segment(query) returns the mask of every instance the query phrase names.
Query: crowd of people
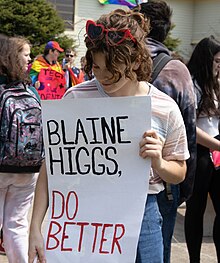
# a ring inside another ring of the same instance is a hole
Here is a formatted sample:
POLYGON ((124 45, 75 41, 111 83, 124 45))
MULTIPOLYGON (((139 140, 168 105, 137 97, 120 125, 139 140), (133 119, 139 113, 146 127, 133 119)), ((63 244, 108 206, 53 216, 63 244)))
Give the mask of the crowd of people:
POLYGON ((60 53, 64 52, 64 49, 61 48, 58 42, 54 41, 49 41, 46 45, 43 54, 36 57, 34 61, 31 65, 29 71, 30 76, 32 81, 32 85, 36 88, 42 100, 55 99, 61 99, 68 88, 76 85, 86 80, 86 76, 83 71, 83 69, 79 68, 74 65, 74 61, 76 56, 76 52, 72 47, 65 50, 65 57, 60 65, 58 60, 60 53))
POLYGON ((140 140, 139 154, 142 159, 151 158, 149 188, 137 247, 135 263, 169 263, 171 256, 171 244, 178 206, 186 201, 185 234, 190 263, 199 263, 203 234, 203 219, 208 196, 210 196, 216 214, 213 229, 213 237, 218 262, 220 262, 220 208, 218 204, 220 175, 218 156, 220 148, 219 123, 220 112, 219 108, 220 94, 220 42, 213 36, 205 37, 196 45, 188 62, 184 63, 179 59, 171 58, 163 67, 156 78, 151 82, 153 60, 161 53, 171 56, 171 51, 165 46, 164 42, 171 29, 172 10, 164 0, 153 0, 141 4, 131 10, 116 9, 94 21, 88 20, 86 24, 85 44, 87 49, 86 54, 81 59, 80 68, 75 65, 76 50, 70 47, 65 50, 55 41, 51 40, 45 46, 44 52, 30 63, 31 44, 24 37, 10 37, 0 34, 0 156, 1 160, 0 173, 0 215, 1 243, 4 247, 9 263, 32 263, 37 256, 38 262, 46 262, 41 226, 49 204, 47 174, 42 139, 41 109, 40 100, 86 98, 137 96, 150 96, 152 103, 152 126, 150 130, 142 131, 143 136, 140 140), (14 144, 17 144, 15 154, 11 155, 13 142, 8 133, 13 134, 12 124, 15 119, 10 119, 10 115, 17 116, 17 123, 24 121, 21 117, 25 109, 29 120, 33 118, 40 123, 37 127, 30 124, 27 130, 20 132, 20 138, 14 131, 14 144), (35 193, 31 224, 29 229, 27 217, 35 193), (61 52, 66 52, 61 64, 57 61, 61 52), (29 107, 31 106, 38 111, 33 113, 29 107), (8 91, 13 95, 7 96, 8 91))

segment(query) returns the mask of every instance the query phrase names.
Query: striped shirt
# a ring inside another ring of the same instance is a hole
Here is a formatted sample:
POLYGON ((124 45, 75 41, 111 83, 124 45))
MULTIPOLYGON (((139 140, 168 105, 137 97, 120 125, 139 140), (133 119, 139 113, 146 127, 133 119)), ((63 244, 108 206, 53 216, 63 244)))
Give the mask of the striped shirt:
MULTIPOLYGON (((189 158, 189 154, 187 146, 187 141, 185 128, 181 113, 177 105, 174 100, 164 93, 160 91, 150 84, 148 84, 150 88, 149 93, 145 95, 151 96, 152 112, 151 128, 156 131, 158 135, 164 144, 162 152, 163 159, 168 161, 172 160, 176 160, 180 161, 185 160, 189 158)), ((93 98, 108 97, 99 83, 96 79, 92 79, 94 80, 84 82, 69 89, 67 91, 64 96, 64 98, 93 98)), ((151 170, 149 190, 149 194, 154 194, 158 193, 164 189, 162 180, 156 172, 151 170)))

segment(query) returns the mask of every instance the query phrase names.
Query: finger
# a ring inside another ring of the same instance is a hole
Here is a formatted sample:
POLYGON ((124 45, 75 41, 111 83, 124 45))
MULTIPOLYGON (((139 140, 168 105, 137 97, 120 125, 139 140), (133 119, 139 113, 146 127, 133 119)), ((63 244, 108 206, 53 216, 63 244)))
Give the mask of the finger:
POLYGON ((159 137, 155 131, 153 130, 148 130, 148 131, 144 133, 143 137, 152 137, 156 139, 159 139, 159 137))
POLYGON ((45 253, 44 252, 44 248, 39 248, 38 251, 38 258, 39 262, 44 263, 46 263, 45 253))
POLYGON ((28 263, 33 263, 37 255, 37 253, 35 252, 29 252, 28 255, 28 263))
POLYGON ((157 145, 153 145, 153 144, 151 145, 147 145, 141 148, 139 152, 139 155, 143 157, 155 157, 159 155, 157 154, 161 152, 161 147, 157 145))
POLYGON ((144 151, 149 149, 153 149, 157 148, 158 142, 158 140, 151 137, 146 137, 139 143, 140 147, 140 151, 144 151))
POLYGON ((159 142, 159 137, 156 135, 155 134, 153 135, 148 134, 148 136, 146 136, 141 140, 139 144, 140 148, 145 147, 147 146, 145 145, 152 144, 158 144, 159 142))
POLYGON ((149 148, 149 150, 141 152, 140 155, 141 157, 145 159, 146 158, 159 158, 160 156, 160 151, 158 150, 152 149, 151 151, 149 148))

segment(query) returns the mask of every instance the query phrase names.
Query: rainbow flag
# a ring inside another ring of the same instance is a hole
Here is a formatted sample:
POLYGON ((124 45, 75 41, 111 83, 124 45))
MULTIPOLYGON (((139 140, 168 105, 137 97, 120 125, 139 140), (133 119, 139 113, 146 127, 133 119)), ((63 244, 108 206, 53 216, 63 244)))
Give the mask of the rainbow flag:
POLYGON ((136 0, 100 0, 98 1, 102 4, 112 4, 125 5, 129 7, 130 8, 135 7, 137 4, 136 0))

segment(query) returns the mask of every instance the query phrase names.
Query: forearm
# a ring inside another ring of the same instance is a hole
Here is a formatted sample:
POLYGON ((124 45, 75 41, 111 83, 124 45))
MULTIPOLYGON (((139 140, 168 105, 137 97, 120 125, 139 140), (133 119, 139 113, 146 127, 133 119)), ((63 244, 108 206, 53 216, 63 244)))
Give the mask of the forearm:
POLYGON ((33 229, 41 230, 41 226, 47 210, 48 206, 48 185, 46 169, 45 161, 42 165, 38 179, 36 187, 35 194, 33 209, 31 224, 30 228, 33 229))
POLYGON ((29 240, 28 257, 28 261, 29 263, 40 262, 46 262, 45 250, 44 245, 44 241, 43 237, 41 233, 41 229, 42 223, 46 213, 48 205, 48 186, 46 168, 45 164, 44 162, 41 168, 36 187, 35 194, 35 198, 34 203, 31 223, 30 228, 29 240))
POLYGON ((181 182, 185 179, 186 169, 186 165, 185 161, 167 161, 163 159, 161 163, 160 168, 156 169, 155 170, 162 180, 168 183, 177 184, 181 182))
POLYGON ((197 127, 196 129, 197 143, 198 144, 199 144, 212 150, 216 150, 219 151, 220 149, 220 141, 219 141, 211 136, 201 129, 197 127))
POLYGON ((168 161, 164 159, 162 155, 163 143, 160 139, 156 132, 152 130, 148 130, 150 131, 145 132, 143 136, 143 138, 140 142, 140 150, 139 155, 143 158, 151 158, 151 166, 154 171, 160 176, 163 181, 174 184, 177 184, 181 182, 185 179, 186 169, 186 164, 184 160, 183 161, 173 160, 168 161))

